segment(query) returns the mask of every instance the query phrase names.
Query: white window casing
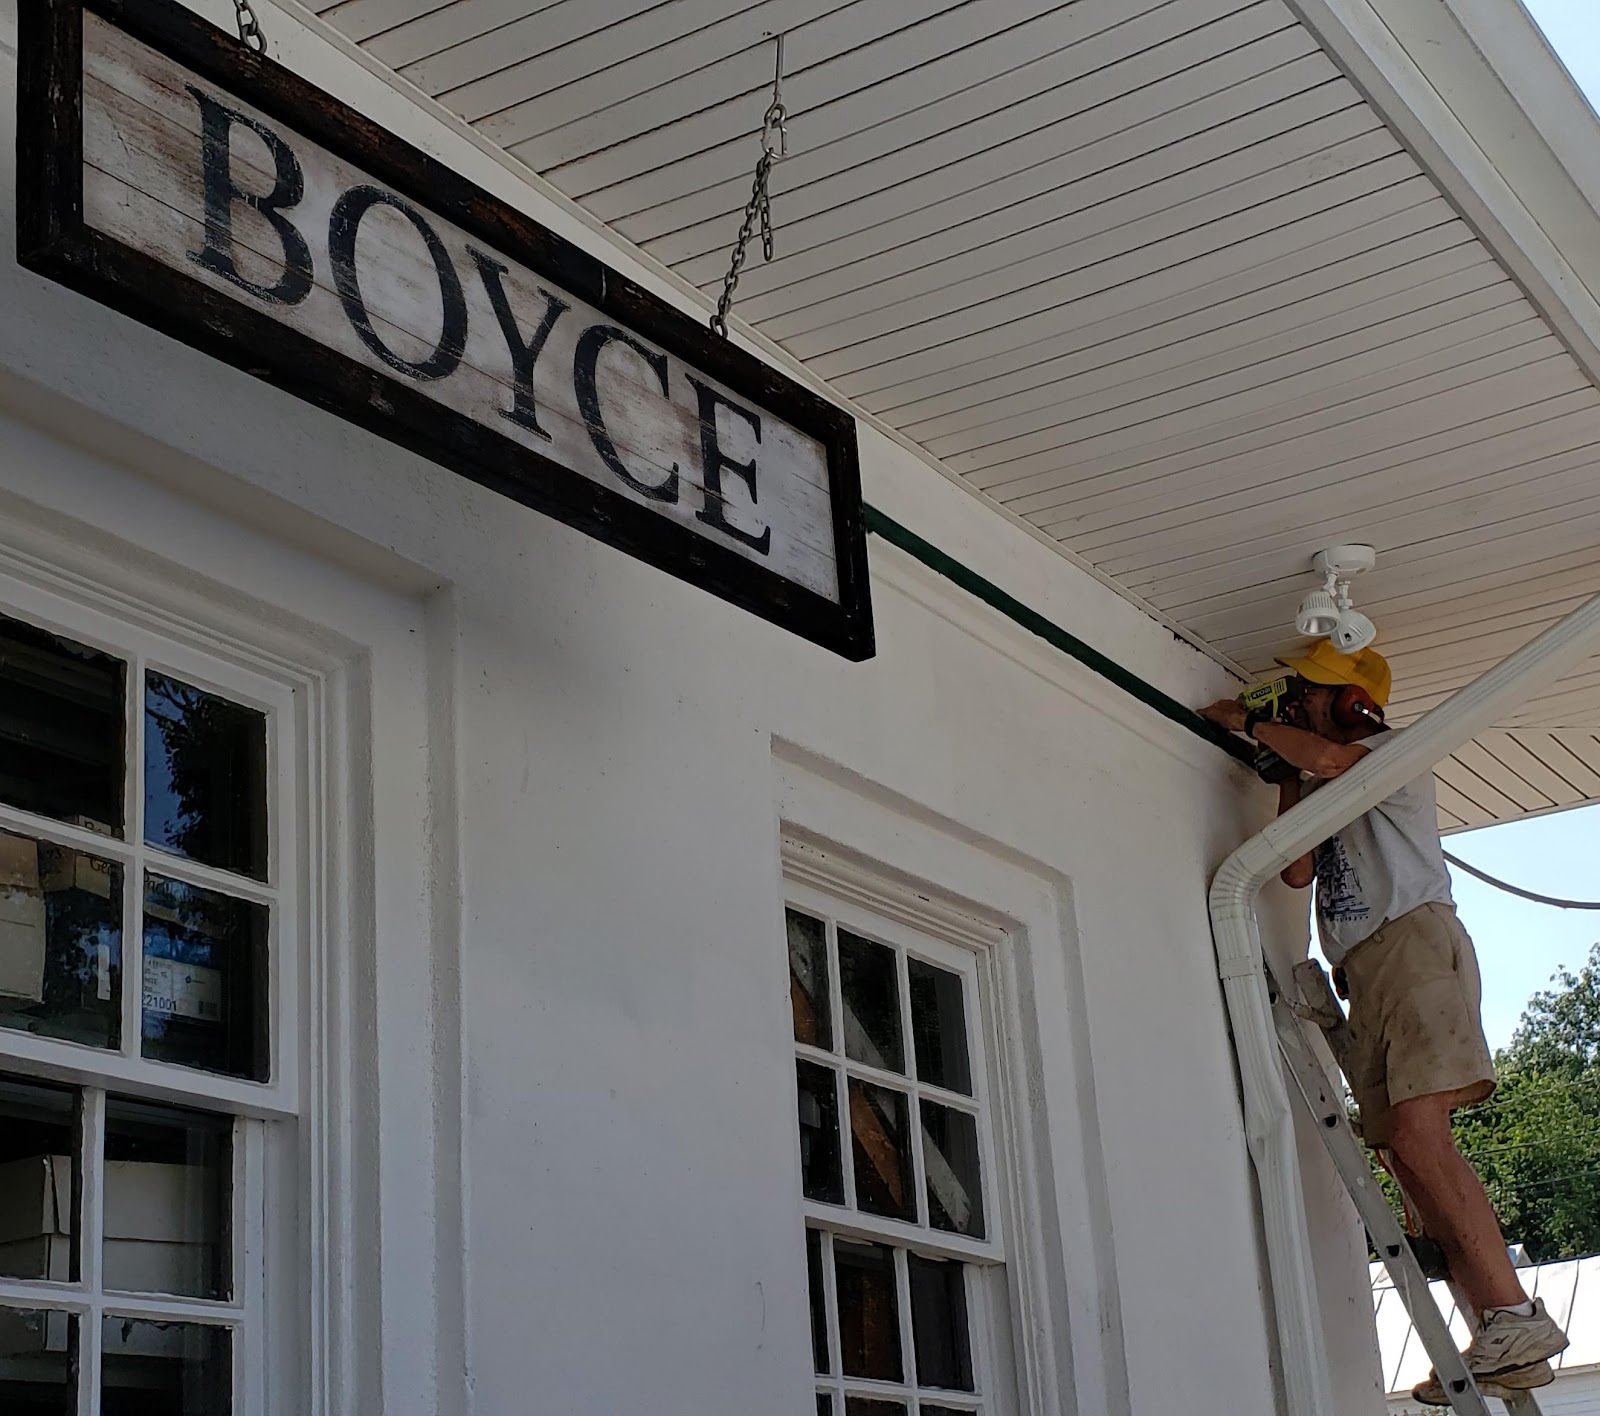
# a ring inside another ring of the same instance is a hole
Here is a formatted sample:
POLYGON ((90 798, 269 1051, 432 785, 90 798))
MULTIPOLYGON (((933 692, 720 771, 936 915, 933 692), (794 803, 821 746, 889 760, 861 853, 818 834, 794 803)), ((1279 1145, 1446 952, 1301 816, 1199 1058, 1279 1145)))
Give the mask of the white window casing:
MULTIPOLYGON (((919 1408, 982 1412, 986 1416, 1022 1416, 1033 1411, 1027 1352, 1014 1341, 1018 1324, 1036 1321, 1031 1302, 1010 1266, 1015 1237, 1026 1229, 1013 1179, 1008 1070, 997 1044, 998 958, 1007 930, 928 893, 905 888, 844 856, 797 837, 782 842, 786 906, 827 923, 832 1048, 795 1042, 796 1058, 838 1071, 842 1089, 854 1078, 908 1093, 912 1131, 921 1130, 920 1099, 956 1107, 976 1117, 984 1234, 979 1238, 934 1228, 922 1218, 931 1202, 921 1199, 917 1222, 866 1213, 857 1204, 847 1093, 841 1101, 843 1206, 809 1199, 802 1202, 805 1225, 823 1235, 822 1265, 830 1347, 829 1374, 817 1376, 817 1391, 834 1393, 834 1416, 845 1416, 837 1397, 845 1391, 911 1404, 911 1385, 897 1398, 895 1386, 844 1378, 840 1353, 836 1270, 830 1256, 834 1237, 895 1247, 901 1350, 909 1381, 913 1336, 907 1277, 907 1253, 965 1264, 967 1317, 975 1389, 971 1394, 935 1387, 915 1388, 919 1408), (971 1100, 916 1079, 912 1020, 900 963, 900 1034, 906 1054, 904 1074, 849 1058, 844 1044, 845 1012, 836 936, 839 929, 894 949, 900 961, 921 960, 961 976, 971 1077, 971 1100)), ((910 1147, 918 1197, 925 1195, 933 1146, 927 1143, 910 1147)))
MULTIPOLYGON (((371 904, 347 842, 362 817, 364 752, 349 753, 350 732, 365 732, 361 656, 341 653, 338 637, 286 632, 283 621, 240 608, 235 593, 209 595, 149 574, 147 561, 107 559, 14 518, 0 532, 0 614, 122 659, 127 669, 123 831, 118 838, 0 804, 0 830, 68 846, 123 867, 121 1045, 111 1050, 0 1027, 0 1074, 80 1089, 83 1128, 78 1281, 70 1283, 0 1278, 0 1308, 39 1306, 80 1315, 80 1355, 96 1350, 87 1337, 102 1311, 135 1319, 209 1322, 236 1327, 232 1375, 234 1416, 320 1416, 379 1409, 378 1382, 356 1334, 378 1330, 383 1296, 376 1290, 378 1222, 350 1179, 371 1170, 364 1147, 371 1096, 349 1079, 370 1070, 370 990, 356 952, 370 951, 371 904), (100 1285, 99 1202, 105 1171, 103 1148, 95 1142, 108 1095, 232 1117, 230 1257, 233 1291, 229 1301, 109 1293, 100 1285), (139 894, 147 864, 160 874, 269 907, 266 996, 269 1075, 260 1082, 141 1057, 139 894), (263 881, 175 856, 144 843, 142 766, 136 751, 147 667, 266 715, 267 868, 263 881)), ((99 1363, 84 1359, 77 1411, 98 1411, 99 1363)))

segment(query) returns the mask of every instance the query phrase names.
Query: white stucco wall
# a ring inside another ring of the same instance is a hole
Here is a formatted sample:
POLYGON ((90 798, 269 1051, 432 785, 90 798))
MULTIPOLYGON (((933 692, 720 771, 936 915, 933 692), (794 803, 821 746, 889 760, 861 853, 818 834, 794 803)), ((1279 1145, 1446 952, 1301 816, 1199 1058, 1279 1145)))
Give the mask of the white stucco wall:
MULTIPOLYGON (((1252 1189, 1203 901, 1210 870, 1267 810, 1267 794, 1223 757, 877 542, 871 546, 879 657, 854 666, 16 268, 13 256, 10 103, 0 143, 0 504, 9 540, 183 570, 270 621, 320 630, 370 671, 373 802, 355 832, 371 852, 377 916, 370 1088, 359 1115, 375 1152, 372 1292, 352 1299, 377 1346, 360 1359, 362 1410, 401 1416, 475 1412, 805 1413, 811 1385, 777 838, 784 819, 1027 925, 1028 989, 1019 1023, 1034 1040, 1025 1109, 1045 1231, 1039 1243, 1060 1324, 1035 1342, 1063 1412, 1262 1414, 1276 1409, 1252 1189)), ((1182 700, 1197 703, 1230 688, 1218 667, 886 439, 865 431, 861 453, 867 499, 1182 700)), ((275 53, 574 238, 595 244, 579 224, 277 16, 275 53)), ((1367 1410, 1356 1304, 1367 1290, 1337 1198, 1317 1191, 1343 1411, 1367 1410)), ((0 0, 0 86, 12 88, 15 0, 0 0)), ((1297 939, 1295 909, 1279 903, 1278 936, 1297 939)))

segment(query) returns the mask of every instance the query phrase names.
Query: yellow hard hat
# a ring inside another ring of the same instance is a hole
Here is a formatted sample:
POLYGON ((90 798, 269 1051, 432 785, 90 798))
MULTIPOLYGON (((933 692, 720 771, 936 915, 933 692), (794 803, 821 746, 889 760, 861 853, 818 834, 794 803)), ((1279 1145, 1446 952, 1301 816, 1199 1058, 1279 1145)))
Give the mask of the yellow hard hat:
POLYGON ((1350 655, 1338 651, 1328 639, 1317 642, 1304 656, 1296 658, 1279 658, 1276 662, 1315 684, 1324 685, 1350 684, 1364 688, 1380 707, 1386 706, 1391 692, 1391 670, 1386 660, 1375 649, 1367 648, 1350 655))

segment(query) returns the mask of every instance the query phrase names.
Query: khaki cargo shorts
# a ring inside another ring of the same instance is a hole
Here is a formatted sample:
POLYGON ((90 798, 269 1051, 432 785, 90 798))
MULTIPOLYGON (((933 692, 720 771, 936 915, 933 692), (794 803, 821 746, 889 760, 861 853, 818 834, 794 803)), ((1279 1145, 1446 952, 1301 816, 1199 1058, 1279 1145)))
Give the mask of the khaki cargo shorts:
POLYGON ((1481 982, 1472 941, 1451 906, 1434 901, 1388 922, 1354 949, 1345 960, 1354 1048, 1351 1088, 1360 1109, 1362 1134, 1369 1146, 1386 1146, 1392 1135, 1392 1104, 1421 1096, 1461 1091, 1460 1106, 1480 1102, 1495 1090, 1495 1072, 1480 1016, 1481 982))

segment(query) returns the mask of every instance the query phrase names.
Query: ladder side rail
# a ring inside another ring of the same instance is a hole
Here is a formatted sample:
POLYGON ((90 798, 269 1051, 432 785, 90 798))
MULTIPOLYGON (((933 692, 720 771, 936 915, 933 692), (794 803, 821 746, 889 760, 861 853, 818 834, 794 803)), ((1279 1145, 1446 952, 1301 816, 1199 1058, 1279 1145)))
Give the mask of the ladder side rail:
POLYGON ((1283 1061, 1295 1088, 1312 1113, 1325 1146, 1370 1235, 1431 1359, 1458 1416, 1490 1416, 1488 1405, 1470 1375, 1400 1225, 1373 1174, 1365 1152, 1349 1124, 1344 1105, 1304 1035, 1299 1019, 1280 993, 1273 1009, 1283 1061))
MULTIPOLYGON (((1353 1042, 1347 1018, 1321 965, 1313 958, 1296 964, 1293 974, 1300 1003, 1292 1008, 1296 1014, 1316 1024, 1322 1031, 1340 1069, 1348 1076, 1353 1042)), ((1532 1391, 1502 1399, 1510 1416, 1542 1416, 1542 1411, 1532 1391)), ((1480 1324, 1478 1315, 1452 1278, 1448 1283, 1449 1289, 1470 1333, 1475 1334, 1480 1324)))

